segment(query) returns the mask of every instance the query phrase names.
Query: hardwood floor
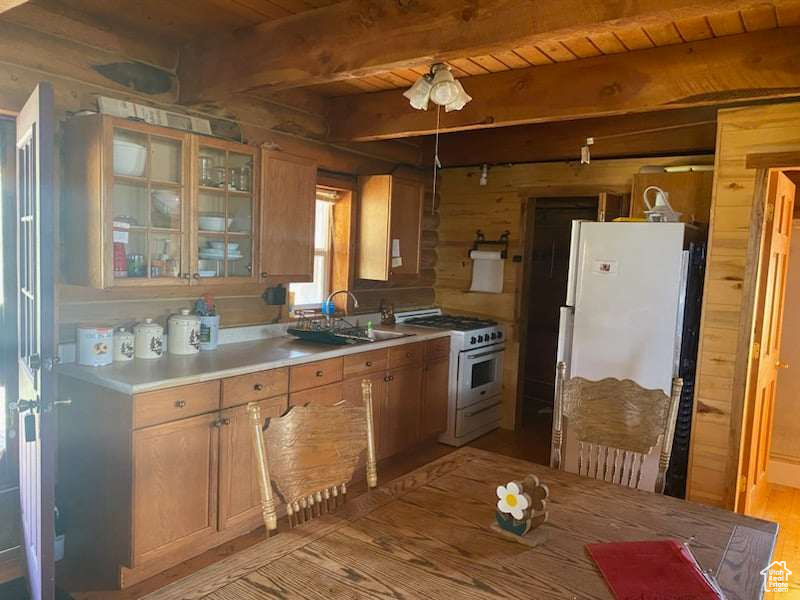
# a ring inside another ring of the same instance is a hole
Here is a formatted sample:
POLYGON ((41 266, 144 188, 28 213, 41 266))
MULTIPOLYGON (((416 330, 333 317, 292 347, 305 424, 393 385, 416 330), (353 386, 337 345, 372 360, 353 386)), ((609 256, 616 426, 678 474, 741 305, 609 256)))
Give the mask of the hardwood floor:
POLYGON ((791 597, 800 597, 800 489, 770 483, 767 499, 763 508, 752 515, 779 523, 779 533, 772 559, 779 561, 786 561, 787 568, 795 572, 789 579, 790 583, 791 597))

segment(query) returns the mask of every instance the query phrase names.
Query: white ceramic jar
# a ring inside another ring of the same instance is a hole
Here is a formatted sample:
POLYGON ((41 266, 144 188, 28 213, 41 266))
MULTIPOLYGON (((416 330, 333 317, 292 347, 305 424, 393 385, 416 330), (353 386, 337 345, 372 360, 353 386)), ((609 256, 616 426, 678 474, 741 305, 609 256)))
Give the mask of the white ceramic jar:
POLYGON ((77 330, 78 350, 78 360, 79 364, 89 366, 103 366, 111 363, 113 356, 112 352, 113 340, 113 328, 100 326, 79 326, 77 330))
POLYGON ((114 332, 113 339, 113 360, 116 362, 124 362, 133 360, 135 351, 135 337, 133 333, 123 328, 121 328, 114 332))
POLYGON ((154 359, 159 358, 164 354, 163 341, 163 327, 156 323, 148 317, 145 321, 138 324, 134 327, 134 335, 135 357, 145 359, 154 359))
POLYGON ((191 315, 189 309, 182 309, 180 313, 170 316, 168 323, 168 348, 170 354, 185 355, 198 353, 200 348, 200 318, 196 315, 191 315))

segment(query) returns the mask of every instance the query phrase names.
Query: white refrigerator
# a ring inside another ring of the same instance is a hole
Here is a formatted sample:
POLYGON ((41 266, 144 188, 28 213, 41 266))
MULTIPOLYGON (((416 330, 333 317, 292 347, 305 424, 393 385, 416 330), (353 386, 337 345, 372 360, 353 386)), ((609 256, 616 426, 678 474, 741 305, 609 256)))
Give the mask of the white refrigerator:
POLYGON ((680 373, 681 345, 689 259, 687 240, 694 228, 681 223, 618 222, 606 223, 573 221, 566 305, 561 310, 557 359, 566 363, 568 377, 578 376, 593 380, 609 377, 632 380, 649 389, 661 389, 669 395, 672 378, 680 373))

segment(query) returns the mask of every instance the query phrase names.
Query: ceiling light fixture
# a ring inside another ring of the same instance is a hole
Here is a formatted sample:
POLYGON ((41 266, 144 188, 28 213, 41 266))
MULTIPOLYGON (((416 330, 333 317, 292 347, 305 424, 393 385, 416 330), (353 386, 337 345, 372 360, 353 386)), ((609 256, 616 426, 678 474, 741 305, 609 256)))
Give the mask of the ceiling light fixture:
POLYGON ((473 99, 466 93, 461 83, 454 78, 449 66, 443 63, 437 63, 431 66, 430 73, 421 76, 403 95, 409 100, 412 107, 419 110, 427 110, 430 101, 439 106, 444 106, 446 111, 460 110, 473 99))

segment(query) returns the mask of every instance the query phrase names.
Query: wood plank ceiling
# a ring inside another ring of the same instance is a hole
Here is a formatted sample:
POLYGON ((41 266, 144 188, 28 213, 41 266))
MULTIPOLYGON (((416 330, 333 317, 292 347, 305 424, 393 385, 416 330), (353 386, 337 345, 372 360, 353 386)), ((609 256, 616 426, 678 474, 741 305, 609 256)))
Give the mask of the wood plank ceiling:
MULTIPOLYGON (((707 16, 665 23, 660 25, 622 29, 611 29, 601 34, 554 41, 481 56, 467 57, 448 61, 456 77, 464 77, 571 61, 603 55, 618 54, 643 49, 684 43, 768 29, 800 25, 800 1, 796 4, 779 6, 763 5, 746 10, 725 12, 707 16)), ((429 65, 421 65, 411 68, 394 70, 378 75, 309 87, 324 96, 343 96, 408 87, 421 75, 428 72, 429 65)))

